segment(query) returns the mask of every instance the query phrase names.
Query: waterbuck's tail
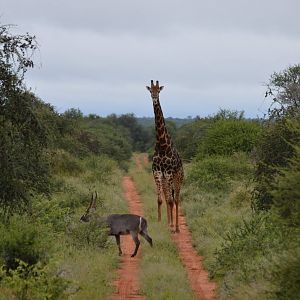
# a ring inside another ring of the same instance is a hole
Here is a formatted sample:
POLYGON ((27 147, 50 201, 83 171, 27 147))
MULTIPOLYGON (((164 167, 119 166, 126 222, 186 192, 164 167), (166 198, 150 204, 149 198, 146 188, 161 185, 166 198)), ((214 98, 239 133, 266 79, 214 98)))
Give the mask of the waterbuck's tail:
POLYGON ((141 217, 140 216, 139 223, 139 228, 140 232, 139 233, 148 241, 151 246, 153 246, 152 238, 149 235, 147 229, 147 222, 145 218, 141 217))

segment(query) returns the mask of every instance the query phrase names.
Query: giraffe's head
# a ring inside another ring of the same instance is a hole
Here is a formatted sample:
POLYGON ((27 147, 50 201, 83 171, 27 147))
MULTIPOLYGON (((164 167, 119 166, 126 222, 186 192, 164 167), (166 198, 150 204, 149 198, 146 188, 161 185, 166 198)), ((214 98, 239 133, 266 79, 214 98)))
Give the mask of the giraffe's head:
POLYGON ((156 82, 155 86, 152 79, 151 82, 151 87, 147 86, 146 87, 150 92, 152 99, 154 103, 157 103, 159 99, 159 95, 160 91, 164 88, 163 86, 159 86, 159 81, 156 81, 156 82))

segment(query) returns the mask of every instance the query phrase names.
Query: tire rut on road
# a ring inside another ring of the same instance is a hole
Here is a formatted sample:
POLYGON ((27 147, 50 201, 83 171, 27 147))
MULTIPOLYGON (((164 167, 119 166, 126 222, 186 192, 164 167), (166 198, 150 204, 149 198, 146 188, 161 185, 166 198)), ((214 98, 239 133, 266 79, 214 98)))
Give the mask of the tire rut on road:
MULTIPOLYGON (((116 280, 114 281, 115 291, 113 295, 109 298, 110 300, 125 299, 145 299, 147 298, 139 294, 139 267, 141 256, 142 250, 140 247, 136 257, 131 258, 131 254, 135 246, 135 245, 130 235, 126 235, 121 237, 121 245, 123 253, 121 260, 120 266, 117 272, 118 275, 116 280)), ((141 202, 134 183, 130 177, 124 176, 122 184, 124 193, 126 199, 128 203, 130 213, 139 215, 143 215, 143 211, 141 202)))

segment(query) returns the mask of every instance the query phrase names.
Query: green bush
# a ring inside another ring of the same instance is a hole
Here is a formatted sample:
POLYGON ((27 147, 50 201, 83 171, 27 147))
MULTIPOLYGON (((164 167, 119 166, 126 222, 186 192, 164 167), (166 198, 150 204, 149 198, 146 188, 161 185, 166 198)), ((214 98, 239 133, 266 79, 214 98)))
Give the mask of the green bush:
POLYGON ((18 267, 14 270, 7 271, 4 268, 0 269, 0 300, 18 299, 27 300, 25 299, 32 300, 46 299, 53 300, 66 299, 65 291, 68 285, 67 281, 50 270, 48 266, 43 266, 39 264, 31 266, 21 261, 18 261, 18 267))
POLYGON ((30 209, 30 214, 31 218, 40 223, 51 227, 54 232, 64 232, 67 225, 70 221, 71 215, 71 207, 67 206, 68 205, 63 205, 64 203, 61 198, 52 197, 51 199, 37 195, 33 200, 30 209))
POLYGON ((296 299, 300 291, 300 270, 299 266, 300 254, 300 246, 299 231, 281 224, 275 215, 269 212, 267 213, 256 214, 248 221, 244 221, 242 225, 237 226, 233 226, 231 230, 224 235, 223 242, 215 254, 215 263, 212 269, 212 275, 216 278, 222 278, 220 292, 223 298, 238 299, 242 296, 247 298, 256 299, 296 299), (254 291, 253 286, 258 286, 254 291))
POLYGON ((237 153, 233 155, 228 157, 222 156, 209 156, 202 159, 193 163, 187 177, 188 182, 193 182, 198 185, 205 190, 210 191, 221 189, 225 189, 229 188, 229 185, 232 180, 240 179, 242 177, 246 177, 250 178, 252 174, 253 167, 250 163, 246 155, 242 153, 237 153))
POLYGON ((0 258, 1 262, 5 267, 7 269, 16 269, 18 266, 18 259, 29 265, 33 265, 41 261, 46 262, 50 250, 48 242, 48 230, 40 224, 33 223, 28 216, 17 216, 12 217, 9 224, 0 224, 0 234, 1 238, 0 243, 0 258))
POLYGON ((273 197, 273 201, 275 209, 277 210, 279 214, 289 225, 296 226, 300 226, 300 146, 295 147, 295 156, 291 158, 287 167, 279 169, 279 175, 275 179, 275 183, 273 187, 274 188, 271 194, 273 197))
POLYGON ((60 149, 59 149, 52 153, 51 164, 52 173, 57 174, 73 176, 79 175, 83 170, 83 169, 79 160, 74 156, 64 150, 60 149))
POLYGON ((206 134, 199 144, 197 152, 197 158, 200 159, 208 155, 231 155, 236 152, 244 152, 248 153, 252 151, 255 144, 259 136, 261 129, 260 125, 256 122, 239 119, 222 119, 213 123, 213 125, 208 129, 206 134))
POLYGON ((91 217, 90 222, 82 223, 78 220, 73 222, 68 228, 68 236, 69 234, 71 244, 79 248, 89 247, 102 248, 106 247, 108 236, 108 229, 104 220, 100 217, 95 215, 91 217))
POLYGON ((272 206, 273 200, 272 191, 274 187, 276 177, 280 171, 280 169, 287 167, 289 161, 295 154, 295 146, 300 145, 300 115, 296 118, 280 120, 270 122, 265 125, 261 138, 257 144, 256 151, 256 162, 255 179, 256 183, 255 190, 255 207, 258 209, 268 209, 272 206))
POLYGON ((212 120, 206 119, 197 119, 190 123, 184 125, 177 130, 175 141, 176 146, 181 156, 185 160, 190 160, 196 155, 197 151, 198 145, 205 135, 208 129, 212 125, 212 120))

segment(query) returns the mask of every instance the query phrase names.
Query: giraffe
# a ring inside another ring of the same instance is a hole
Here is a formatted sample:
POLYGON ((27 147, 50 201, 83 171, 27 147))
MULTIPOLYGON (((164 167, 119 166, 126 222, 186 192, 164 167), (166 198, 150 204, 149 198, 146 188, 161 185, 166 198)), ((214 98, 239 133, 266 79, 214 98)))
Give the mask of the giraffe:
POLYGON ((174 202, 175 204, 176 226, 175 232, 179 232, 178 215, 180 196, 180 191, 184 176, 181 158, 180 157, 173 143, 165 125, 165 121, 159 100, 159 93, 164 87, 159 85, 157 80, 155 86, 152 79, 151 82, 151 87, 146 87, 150 92, 153 103, 155 118, 156 142, 152 165, 152 170, 157 190, 158 216, 158 221, 161 221, 161 206, 164 197, 167 207, 167 217, 168 223, 174 233, 173 212, 174 202))

